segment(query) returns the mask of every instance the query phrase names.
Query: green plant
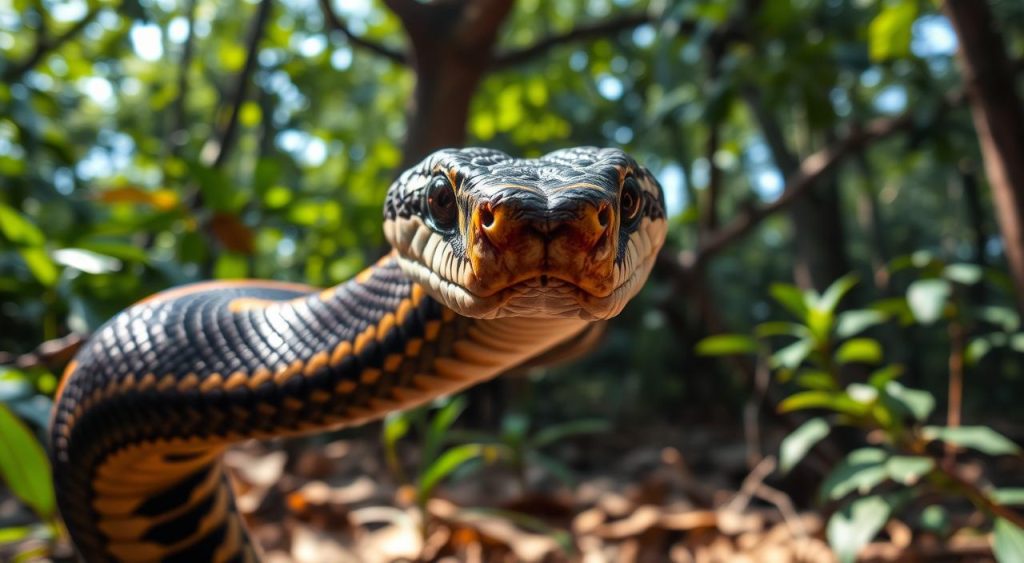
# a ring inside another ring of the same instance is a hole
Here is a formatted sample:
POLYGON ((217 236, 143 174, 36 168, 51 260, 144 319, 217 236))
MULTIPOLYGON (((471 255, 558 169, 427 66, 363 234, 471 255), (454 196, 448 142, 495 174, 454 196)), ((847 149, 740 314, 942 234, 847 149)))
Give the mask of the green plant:
POLYGON ((470 461, 477 460, 490 462, 504 455, 499 446, 477 443, 465 443, 443 448, 446 436, 452 425, 466 408, 465 397, 445 398, 431 406, 413 410, 393 413, 386 418, 383 425, 382 438, 386 462, 395 479, 403 485, 411 485, 415 490, 414 501, 421 515, 420 528, 423 539, 427 537, 429 515, 427 511, 427 504, 432 497, 438 485, 470 461), (405 471, 398 452, 398 442, 415 427, 421 437, 420 459, 415 472, 411 477, 405 471))
POLYGON ((52 393, 51 382, 52 375, 47 372, 31 374, 20 370, 0 368, 0 481, 8 487, 13 495, 36 514, 42 523, 27 525, 0 526, 0 546, 32 538, 50 540, 60 536, 61 530, 57 515, 54 491, 52 486, 51 467, 42 443, 43 437, 32 430, 30 424, 41 431, 47 427, 51 401, 40 392, 48 390, 52 393))
POLYGON ((501 446, 503 454, 498 461, 511 467, 515 473, 522 492, 527 489, 526 470, 531 466, 540 467, 570 487, 575 483, 572 471, 562 462, 544 452, 544 449, 570 437, 607 431, 609 427, 608 421, 597 419, 582 419, 551 425, 538 429, 531 428, 530 417, 524 413, 512 411, 503 417, 500 431, 495 434, 467 431, 455 431, 449 436, 452 442, 472 442, 501 446))
MULTIPOLYGON (((773 284, 770 295, 797 320, 757 324, 753 335, 725 334, 708 337, 697 344, 698 352, 705 355, 753 354, 773 370, 778 381, 793 390, 778 406, 780 413, 813 410, 823 414, 810 418, 783 439, 780 448, 779 470, 787 473, 838 425, 862 430, 870 446, 853 450, 826 475, 819 494, 820 501, 841 503, 827 523, 828 540, 842 561, 852 561, 861 547, 873 539, 893 514, 931 492, 966 499, 991 520, 994 531, 993 549, 999 561, 1024 561, 1024 517, 1007 506, 1020 501, 1018 489, 988 489, 964 472, 956 457, 959 448, 972 449, 989 456, 1021 456, 1020 447, 988 426, 960 426, 960 398, 963 376, 965 308, 959 296, 963 287, 980 282, 985 272, 970 264, 944 264, 926 254, 895 261, 892 270, 914 267, 917 274, 903 297, 881 301, 868 308, 838 312, 839 303, 856 284, 856 277, 846 276, 835 281, 822 295, 784 284, 773 284), (885 351, 879 341, 865 334, 868 329, 893 320, 908 324, 931 325, 943 319, 948 323, 951 346, 949 408, 944 426, 929 425, 936 402, 931 393, 907 387, 898 380, 905 369, 899 364, 885 362, 885 351), (772 346, 782 338, 784 345, 772 346)), ((939 504, 925 509, 924 522, 945 522, 944 509, 939 504)), ((973 342, 993 342, 992 334, 977 337, 973 342)), ((1016 331, 1020 322, 1012 322, 1007 329, 1016 331)))

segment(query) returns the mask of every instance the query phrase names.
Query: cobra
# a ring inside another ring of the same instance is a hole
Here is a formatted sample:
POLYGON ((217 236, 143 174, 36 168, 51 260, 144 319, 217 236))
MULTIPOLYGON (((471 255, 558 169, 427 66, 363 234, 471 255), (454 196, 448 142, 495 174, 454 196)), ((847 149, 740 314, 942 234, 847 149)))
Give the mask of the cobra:
POLYGON ((518 159, 487 149, 441 150, 401 175, 387 191, 383 227, 393 251, 351 280, 326 290, 271 281, 224 281, 193 284, 159 293, 122 311, 98 330, 69 366, 58 393, 51 431, 55 483, 61 515, 80 554, 89 561, 249 561, 259 559, 233 503, 220 455, 230 444, 246 439, 296 435, 360 424, 458 391, 556 351, 586 344, 604 320, 616 316, 644 284, 667 232, 662 190, 651 174, 620 150, 585 147, 558 151, 537 159, 518 159))

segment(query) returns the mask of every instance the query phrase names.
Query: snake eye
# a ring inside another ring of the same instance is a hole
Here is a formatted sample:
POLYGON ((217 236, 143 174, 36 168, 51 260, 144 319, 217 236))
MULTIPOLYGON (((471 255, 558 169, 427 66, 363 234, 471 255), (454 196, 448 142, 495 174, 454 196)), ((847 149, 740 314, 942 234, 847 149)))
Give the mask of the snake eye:
POLYGON ((643 201, 641 192, 637 181, 634 176, 630 175, 625 178, 622 188, 619 203, 619 208, 621 220, 621 224, 628 227, 634 226, 638 221, 642 215, 643 201))
POLYGON ((430 222, 438 231, 450 231, 456 226, 458 209, 454 190, 446 176, 437 176, 432 180, 426 192, 427 204, 430 222))

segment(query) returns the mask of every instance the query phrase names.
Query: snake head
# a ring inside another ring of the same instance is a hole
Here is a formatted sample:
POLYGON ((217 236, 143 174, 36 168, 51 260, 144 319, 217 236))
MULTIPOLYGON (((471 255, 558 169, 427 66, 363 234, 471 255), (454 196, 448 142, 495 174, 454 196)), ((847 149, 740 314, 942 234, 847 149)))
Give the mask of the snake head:
POLYGON ((644 284, 668 232, 662 189, 652 174, 621 150, 581 147, 557 151, 536 159, 517 159, 499 151, 479 148, 439 150, 405 172, 390 187, 385 205, 385 235, 396 252, 403 270, 431 296, 461 315, 479 318, 520 317, 565 317, 597 320, 615 317, 644 284))

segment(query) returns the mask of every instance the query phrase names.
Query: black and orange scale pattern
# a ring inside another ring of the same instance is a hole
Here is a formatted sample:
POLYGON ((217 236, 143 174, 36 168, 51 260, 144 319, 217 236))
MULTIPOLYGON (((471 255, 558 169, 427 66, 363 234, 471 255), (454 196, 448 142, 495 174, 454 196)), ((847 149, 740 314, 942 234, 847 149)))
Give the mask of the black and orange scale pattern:
POLYGON ((52 428, 54 475, 61 512, 86 561, 154 559, 166 561, 251 560, 255 557, 237 515, 218 458, 224 446, 239 439, 296 433, 368 419, 395 408, 427 384, 417 378, 436 357, 447 353, 468 324, 412 285, 389 256, 354 280, 325 291, 258 282, 200 284, 160 294, 119 314, 101 328, 69 368, 58 397, 52 428))

